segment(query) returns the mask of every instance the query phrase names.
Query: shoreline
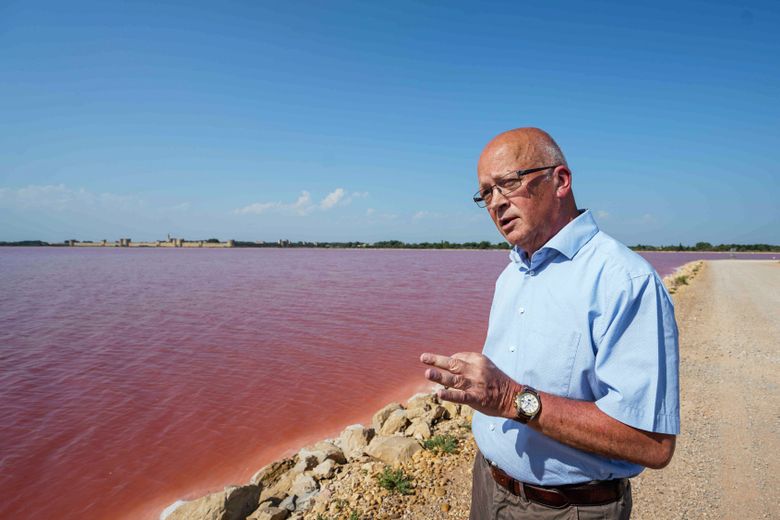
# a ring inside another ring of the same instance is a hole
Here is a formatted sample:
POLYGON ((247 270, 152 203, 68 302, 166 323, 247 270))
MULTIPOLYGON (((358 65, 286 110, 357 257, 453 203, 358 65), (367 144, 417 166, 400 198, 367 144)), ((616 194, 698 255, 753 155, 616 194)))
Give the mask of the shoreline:
MULTIPOLYGON (((361 424, 348 426, 338 435, 339 430, 315 433, 303 439, 295 439, 283 444, 281 450, 276 450, 276 456, 264 458, 268 463, 255 472, 252 478, 244 485, 229 485, 222 491, 217 491, 189 500, 176 499, 162 510, 156 509, 160 520, 179 520, 200 518, 197 512, 211 502, 226 504, 233 502, 241 502, 251 515, 241 517, 254 519, 277 518, 270 513, 277 512, 279 518, 306 518, 309 513, 320 515, 333 509, 331 505, 345 499, 334 497, 329 485, 337 481, 336 472, 346 480, 369 472, 374 479, 379 475, 378 457, 368 457, 363 453, 353 461, 345 459, 341 465, 324 456, 317 459, 317 465, 305 461, 307 451, 311 452, 328 444, 326 452, 333 446, 342 450, 343 439, 349 430, 358 426, 366 431, 372 429, 361 424), (328 459, 333 463, 326 478, 318 481, 312 477, 328 459), (293 490, 295 482, 308 484, 307 491, 293 490), (291 509, 290 497, 296 497, 303 507, 291 509), (291 473, 295 474, 285 482, 283 478, 291 473), (299 495, 285 493, 297 491, 299 495), (264 511, 272 511, 263 517, 264 511)), ((404 434, 418 423, 406 421, 403 428, 384 427, 384 423, 394 411, 397 417, 403 415, 397 410, 406 410, 407 415, 418 406, 415 401, 424 402, 425 411, 437 410, 453 403, 440 403, 431 392, 438 386, 429 382, 422 383, 404 385, 405 396, 413 388, 411 397, 402 402, 406 403, 405 409, 398 400, 401 390, 391 395, 384 401, 390 403, 375 413, 365 421, 374 426, 373 433, 363 434, 367 439, 363 446, 368 451, 371 441, 386 439, 416 439, 419 448, 413 448, 415 455, 405 458, 410 472, 421 471, 414 465, 427 455, 416 456, 417 452, 428 453, 422 448, 424 441, 440 431, 451 432, 453 421, 471 414, 460 409, 434 412, 432 417, 439 416, 428 421, 428 429, 419 434, 416 430, 410 435, 404 434), (377 416, 382 416, 389 406, 394 409, 381 420, 377 421, 377 416)), ((661 278, 670 295, 686 290, 689 284, 705 267, 705 260, 695 260, 678 267, 674 272, 661 278)), ((474 448, 470 428, 465 436, 459 431, 459 441, 466 452, 474 448)), ((381 499, 374 504, 353 500, 351 507, 379 506, 381 499)), ((439 504, 445 513, 450 513, 452 505, 447 502, 439 504)), ((399 460, 397 454, 386 462, 399 460)), ((198 495, 197 491, 184 496, 198 495)), ((456 428, 461 429, 460 423, 456 428)), ((340 460, 338 455, 333 456, 340 460)))
MULTIPOLYGON (((368 251, 473 251, 478 252, 493 251, 510 253, 511 248, 492 247, 483 249, 477 248, 448 248, 384 247, 310 247, 250 246, 239 246, 227 247, 223 246, 185 247, 176 247, 145 245, 138 245, 129 247, 109 246, 101 246, 98 242, 94 245, 70 246, 64 244, 56 245, 52 244, 46 245, 0 245, 0 247, 15 249, 37 249, 44 248, 67 249, 177 249, 225 249, 242 250, 265 249, 306 250, 345 250, 368 251)), ((759 251, 718 251, 706 250, 684 251, 660 250, 630 249, 636 253, 696 254, 749 255, 767 255, 772 254, 780 256, 780 252, 763 250, 759 251)))

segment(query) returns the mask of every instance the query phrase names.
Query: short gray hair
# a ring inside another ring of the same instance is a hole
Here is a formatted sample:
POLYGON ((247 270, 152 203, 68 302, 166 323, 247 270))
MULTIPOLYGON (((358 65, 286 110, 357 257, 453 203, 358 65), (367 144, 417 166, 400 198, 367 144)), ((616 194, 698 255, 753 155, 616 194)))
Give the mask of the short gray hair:
POLYGON ((557 144, 551 139, 549 140, 544 140, 540 145, 540 153, 546 165, 563 165, 569 167, 563 153, 557 144))

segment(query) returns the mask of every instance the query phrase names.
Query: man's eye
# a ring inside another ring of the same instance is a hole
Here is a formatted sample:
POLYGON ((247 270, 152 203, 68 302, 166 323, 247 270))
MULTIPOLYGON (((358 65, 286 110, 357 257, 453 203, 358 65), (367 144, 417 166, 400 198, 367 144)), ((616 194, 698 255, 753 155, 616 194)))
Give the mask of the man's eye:
POLYGON ((519 188, 522 183, 522 178, 513 177, 515 178, 504 179, 500 184, 501 189, 513 190, 519 188))
POLYGON ((485 188, 487 189, 483 189, 480 193, 480 197, 484 199, 485 199, 489 198, 493 190, 485 188))

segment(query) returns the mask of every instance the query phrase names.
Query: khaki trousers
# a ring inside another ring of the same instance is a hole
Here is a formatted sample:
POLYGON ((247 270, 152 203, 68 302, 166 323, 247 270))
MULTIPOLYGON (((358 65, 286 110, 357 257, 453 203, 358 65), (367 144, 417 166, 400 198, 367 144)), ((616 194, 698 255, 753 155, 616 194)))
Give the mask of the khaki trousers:
POLYGON ((594 506, 570 506, 558 509, 531 502, 523 496, 515 495, 496 483, 491 474, 489 465, 483 456, 478 451, 473 470, 472 495, 470 520, 505 520, 528 519, 559 520, 594 520, 598 519, 609 520, 629 520, 632 507, 631 487, 629 483, 621 499, 610 504, 594 506))

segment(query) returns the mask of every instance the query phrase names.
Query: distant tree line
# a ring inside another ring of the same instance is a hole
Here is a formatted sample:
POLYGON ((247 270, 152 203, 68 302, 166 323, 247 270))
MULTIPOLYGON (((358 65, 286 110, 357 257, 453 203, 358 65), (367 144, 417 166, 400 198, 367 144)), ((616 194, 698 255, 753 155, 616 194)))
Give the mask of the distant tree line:
POLYGON ((283 240, 276 242, 258 242, 234 241, 235 247, 275 247, 298 248, 352 248, 375 249, 478 249, 482 250, 493 249, 501 249, 507 250, 511 247, 506 243, 492 243, 488 241, 459 243, 446 241, 433 242, 408 243, 398 240, 389 240, 370 243, 357 241, 345 242, 314 242, 302 241, 294 242, 283 240))
POLYGON ((5 246, 31 247, 44 246, 62 246, 66 244, 60 243, 51 244, 47 242, 38 240, 26 240, 24 241, 16 241, 14 242, 0 241, 0 247, 5 246))
POLYGON ((630 248, 636 251, 672 251, 676 252, 693 251, 726 252, 780 252, 780 245, 760 244, 726 244, 714 245, 708 242, 698 242, 693 246, 686 246, 681 244, 675 245, 657 246, 642 244, 638 244, 630 248))
MULTIPOLYGON (((235 247, 250 247, 254 248, 275 247, 300 248, 333 248, 346 249, 357 248, 380 249, 463 249, 486 250, 507 250, 511 248, 506 242, 492 243, 488 241, 458 243, 446 241, 432 242, 409 243, 398 240, 389 240, 370 243, 357 241, 341 242, 321 242, 280 240, 275 242, 251 241, 239 241, 234 241, 235 247)), ((676 252, 687 251, 742 252, 780 252, 780 245, 760 244, 726 244, 714 245, 708 242, 698 242, 694 246, 676 245, 656 246, 644 244, 638 244, 630 247, 636 251, 672 251, 676 252)), ((64 246, 64 243, 50 243, 38 240, 26 240, 24 241, 0 241, 0 246, 64 246)), ((220 241, 215 238, 211 238, 205 241, 213 244, 220 241)), ((91 241, 81 241, 87 243, 91 241)))

